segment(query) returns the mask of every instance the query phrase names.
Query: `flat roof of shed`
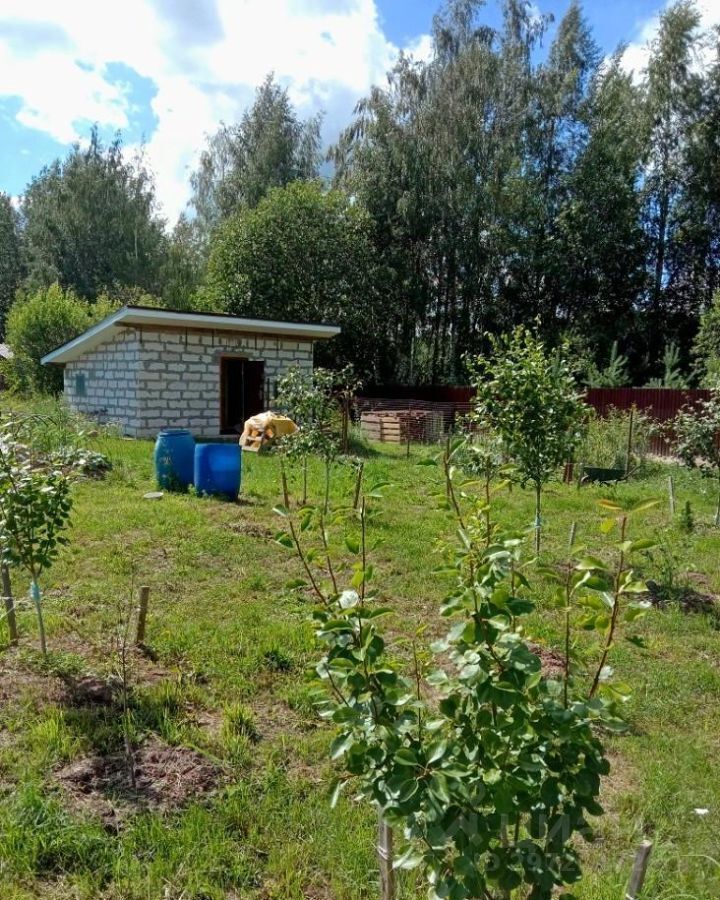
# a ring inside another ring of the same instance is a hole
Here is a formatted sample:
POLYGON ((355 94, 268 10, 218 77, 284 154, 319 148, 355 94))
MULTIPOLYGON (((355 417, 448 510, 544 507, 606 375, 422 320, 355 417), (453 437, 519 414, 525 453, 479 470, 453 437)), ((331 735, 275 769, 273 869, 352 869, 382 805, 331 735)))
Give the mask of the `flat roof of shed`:
POLYGON ((131 326, 165 326, 216 331, 235 331, 319 340, 329 339, 339 334, 341 329, 336 325, 297 323, 240 317, 228 314, 178 311, 160 308, 126 305, 75 338, 47 354, 41 360, 42 364, 70 362, 112 337, 114 329, 131 326))

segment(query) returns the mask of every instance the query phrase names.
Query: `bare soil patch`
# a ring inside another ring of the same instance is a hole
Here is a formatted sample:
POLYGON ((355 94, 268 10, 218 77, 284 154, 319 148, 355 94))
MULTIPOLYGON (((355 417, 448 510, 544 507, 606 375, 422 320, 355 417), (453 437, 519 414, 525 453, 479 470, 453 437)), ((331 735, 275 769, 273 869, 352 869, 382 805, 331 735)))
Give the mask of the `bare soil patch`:
POLYGON ((267 527, 254 522, 243 519, 239 519, 230 523, 229 530, 236 534, 240 534, 263 539, 271 539, 274 533, 267 527))
POLYGON ((93 755, 71 763, 56 772, 55 777, 76 807, 99 817, 108 828, 119 828, 130 814, 145 809, 168 811, 182 806, 189 801, 208 794, 217 788, 223 779, 222 769, 199 752, 185 747, 172 747, 152 737, 133 753, 133 768, 135 783, 133 787, 128 761, 124 753, 107 756, 93 755))
POLYGON ((537 644, 529 643, 528 646, 531 652, 538 656, 541 662, 541 670, 544 677, 554 679, 563 676, 565 669, 565 662, 563 657, 555 651, 537 644))
MULTIPOLYGON (((646 594, 641 595, 642 599, 648 600, 655 606, 660 608, 668 605, 676 599, 683 610, 689 613, 720 613, 720 597, 713 593, 699 591, 692 587, 688 586, 679 591, 676 598, 669 597, 653 580, 647 581, 648 590, 646 594)), ((707 586, 707 581, 703 582, 698 578, 697 583, 702 587, 707 586)))

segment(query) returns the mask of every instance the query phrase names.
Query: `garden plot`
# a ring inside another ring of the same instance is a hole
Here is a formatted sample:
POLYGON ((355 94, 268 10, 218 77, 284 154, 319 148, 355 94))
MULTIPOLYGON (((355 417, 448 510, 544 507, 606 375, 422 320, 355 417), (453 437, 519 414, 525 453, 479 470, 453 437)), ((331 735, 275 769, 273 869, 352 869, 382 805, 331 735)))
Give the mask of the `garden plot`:
MULTIPOLYGON (((279 523, 271 508, 283 501, 278 458, 257 456, 247 463, 243 506, 167 493, 159 503, 142 503, 142 494, 153 486, 149 444, 102 438, 115 468, 104 480, 78 482, 68 546, 61 550, 44 580, 48 659, 41 658, 32 608, 18 608, 19 647, 2 651, 0 855, 6 897, 151 897, 360 898, 377 896, 374 812, 345 795, 330 809, 327 789, 339 771, 328 752, 335 730, 317 718, 305 673, 320 657, 308 616, 315 603, 306 588, 287 586, 302 576, 301 567, 272 540, 279 523), (120 708, 102 687, 118 676, 112 648, 118 605, 142 584, 151 586, 146 643, 156 659, 132 656, 129 700, 141 798, 133 798, 126 781, 120 708), (84 698, 67 689, 70 683, 86 686, 84 698), (180 796, 169 789, 183 781, 180 796)), ((662 593, 662 603, 636 625, 645 648, 618 641, 613 662, 617 678, 634 686, 624 709, 629 731, 606 739, 612 769, 601 795, 606 814, 594 821, 597 841, 582 846, 583 877, 572 893, 587 900, 621 896, 639 840, 649 833, 655 841, 645 889, 649 898, 671 890, 702 898, 719 896, 720 874, 714 864, 720 795, 712 777, 720 734, 720 633, 713 615, 678 602, 692 588, 713 601, 720 588, 714 483, 697 471, 647 464, 641 476, 612 488, 549 483, 544 490, 543 564, 560 566, 567 557, 568 534, 575 521, 577 539, 609 563, 612 539, 599 531, 601 498, 626 506, 657 498, 633 528, 638 538, 653 538, 654 550, 638 551, 635 565, 662 593), (667 472, 674 473, 678 512, 671 519, 667 496, 667 472), (679 519, 684 500, 690 500, 694 521, 690 532, 679 519)), ((428 449, 374 446, 364 456, 366 485, 389 481, 369 532, 380 591, 392 635, 413 635, 419 627, 441 635, 446 628, 439 606, 448 585, 438 573, 437 539, 454 540, 454 515, 440 503, 445 492, 442 466, 421 466, 428 449)), ((563 615, 553 607, 553 585, 540 573, 528 572, 539 604, 525 626, 547 672, 562 669, 563 615)), ((496 516, 505 527, 534 521, 535 494, 516 486, 501 489, 496 516)), ((330 489, 331 509, 352 503, 356 471, 333 462, 330 489)), ((308 459, 308 500, 323 505, 325 464, 308 459)), ((398 875, 398 894, 404 900, 426 895, 417 871, 398 875)), ((293 498, 303 491, 303 465, 290 463, 286 475, 293 498)), ((412 671, 410 645, 394 651, 401 670, 412 671)), ((15 594, 22 598, 28 585, 20 573, 14 577, 15 594)))

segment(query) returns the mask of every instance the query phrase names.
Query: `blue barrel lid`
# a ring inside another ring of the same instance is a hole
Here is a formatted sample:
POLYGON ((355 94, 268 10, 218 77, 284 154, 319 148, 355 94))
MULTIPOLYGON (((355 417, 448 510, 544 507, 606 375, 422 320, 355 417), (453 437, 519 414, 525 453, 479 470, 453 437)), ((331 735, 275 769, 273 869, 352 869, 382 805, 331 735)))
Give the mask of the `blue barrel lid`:
POLYGON ((189 429, 181 428, 167 428, 162 430, 158 433, 160 437, 161 436, 173 436, 190 435, 191 433, 189 429))

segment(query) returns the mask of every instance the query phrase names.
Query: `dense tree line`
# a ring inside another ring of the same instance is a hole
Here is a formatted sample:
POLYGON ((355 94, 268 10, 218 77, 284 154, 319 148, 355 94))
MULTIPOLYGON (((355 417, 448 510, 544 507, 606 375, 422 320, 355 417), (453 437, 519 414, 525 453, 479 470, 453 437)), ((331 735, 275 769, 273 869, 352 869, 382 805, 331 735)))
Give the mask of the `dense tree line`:
POLYGON ((425 65, 401 58, 389 77, 388 87, 375 90, 360 103, 355 121, 343 134, 335 152, 338 182, 367 206, 377 226, 379 247, 392 274, 394 329, 401 378, 462 379, 464 353, 484 349, 484 334, 539 319, 542 333, 555 341, 560 334, 574 334, 598 364, 607 359, 614 339, 629 356, 636 379, 659 373, 665 343, 674 340, 688 349, 699 317, 717 287, 720 141, 718 35, 700 33, 698 13, 690 2, 680 2, 664 13, 645 74, 637 81, 621 67, 621 51, 609 60, 602 57, 577 4, 570 5, 544 57, 538 49, 547 27, 521 0, 504 0, 502 26, 495 31, 482 25, 480 2, 455 0, 435 19, 435 57, 425 65))
POLYGON ((100 295, 120 303, 142 292, 171 307, 211 308, 258 316, 337 320, 344 328, 336 353, 372 381, 465 381, 465 355, 487 349, 487 335, 532 323, 546 341, 569 340, 586 378, 602 383, 692 380, 720 370, 706 356, 716 352, 718 269, 720 261, 720 39, 717 32, 703 32, 694 3, 682 0, 665 10, 643 73, 625 71, 622 48, 609 58, 600 53, 578 4, 573 2, 546 44, 551 24, 523 0, 501 0, 502 22, 496 29, 484 24, 481 0, 447 0, 433 22, 433 55, 424 63, 401 55, 383 86, 372 89, 330 151, 332 187, 321 176, 320 119, 300 120, 284 89, 269 75, 242 119, 210 136, 191 181, 192 203, 171 232, 157 213, 154 183, 141 155, 129 160, 118 140, 105 147, 94 131, 89 143, 47 167, 31 182, 16 209, 0 196, 0 316, 2 320, 17 291, 46 290, 54 282, 92 304, 100 295))

